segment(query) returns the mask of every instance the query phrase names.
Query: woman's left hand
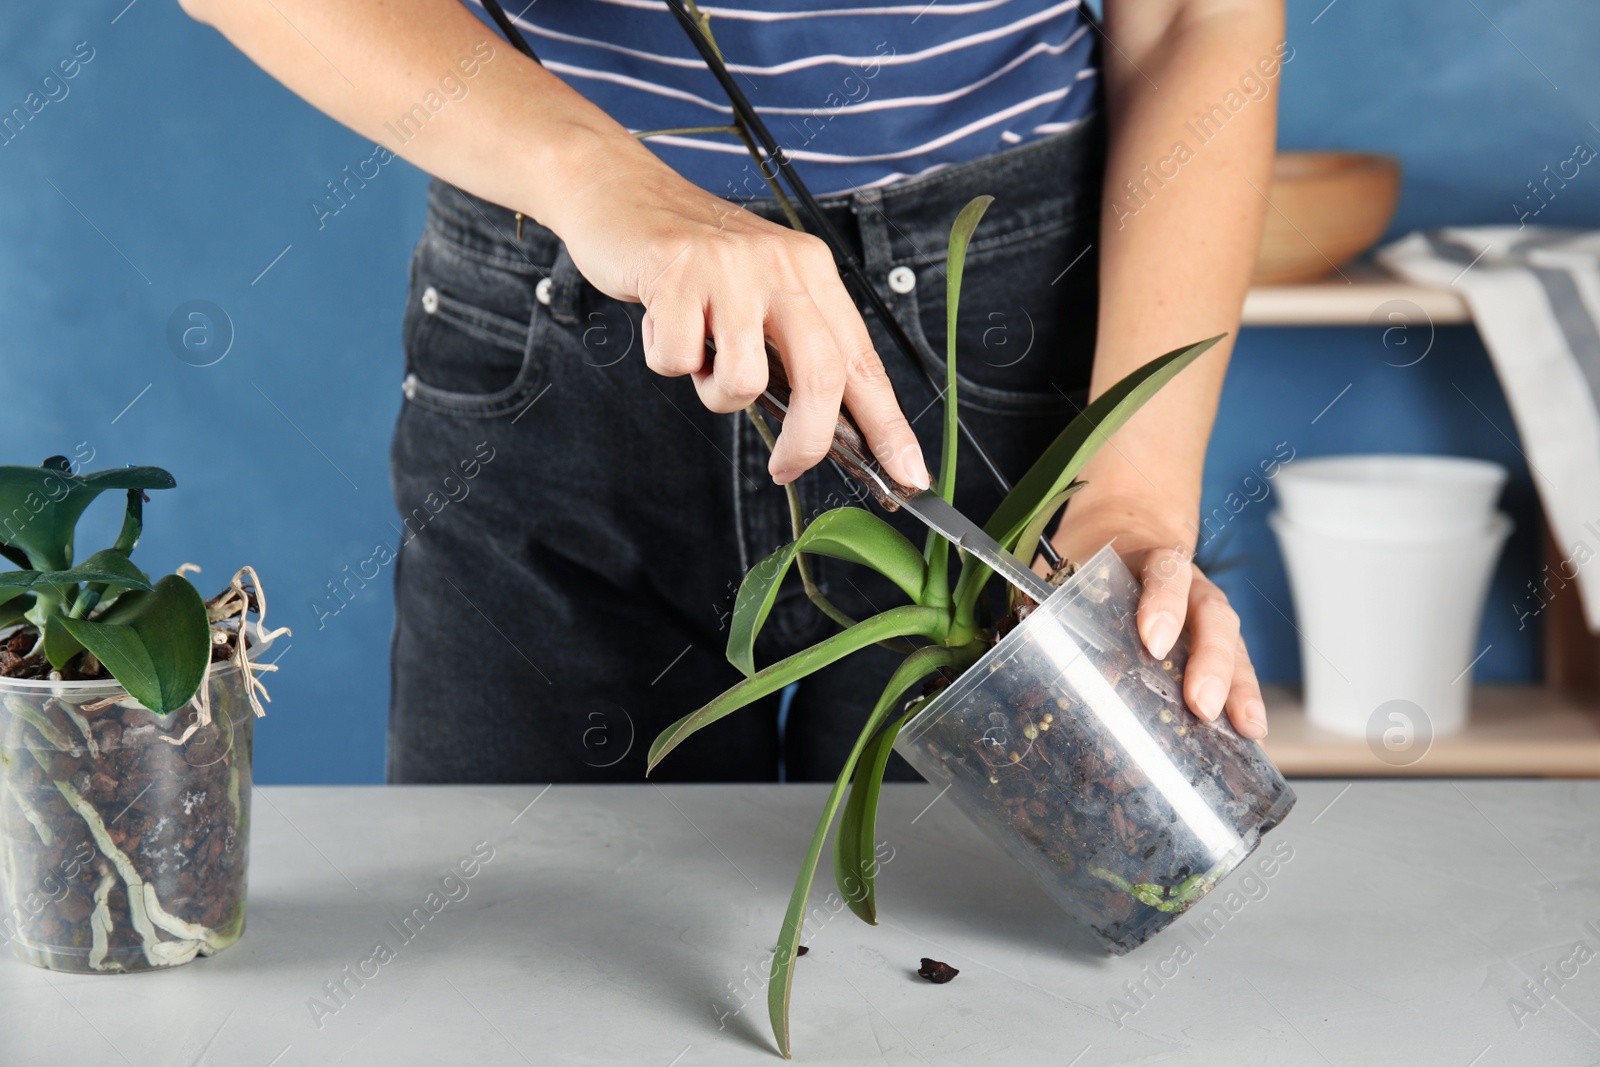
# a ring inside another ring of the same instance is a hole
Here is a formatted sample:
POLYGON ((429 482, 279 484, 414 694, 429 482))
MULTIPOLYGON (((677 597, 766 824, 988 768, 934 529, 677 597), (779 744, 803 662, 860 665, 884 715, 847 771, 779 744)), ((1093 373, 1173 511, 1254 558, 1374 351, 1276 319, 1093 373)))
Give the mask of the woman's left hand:
POLYGON ((1116 551, 1143 586, 1136 622, 1139 634, 1153 657, 1164 659, 1182 633, 1187 633, 1190 653, 1182 684, 1186 703, 1197 714, 1211 722, 1225 709, 1240 735, 1256 740, 1267 734, 1266 712, 1257 677, 1240 632, 1240 620, 1224 593, 1193 564, 1193 533, 1181 522, 1161 516, 1153 506, 1141 501, 1094 501, 1074 499, 1052 543, 1065 558, 1081 564, 1113 538, 1116 551))

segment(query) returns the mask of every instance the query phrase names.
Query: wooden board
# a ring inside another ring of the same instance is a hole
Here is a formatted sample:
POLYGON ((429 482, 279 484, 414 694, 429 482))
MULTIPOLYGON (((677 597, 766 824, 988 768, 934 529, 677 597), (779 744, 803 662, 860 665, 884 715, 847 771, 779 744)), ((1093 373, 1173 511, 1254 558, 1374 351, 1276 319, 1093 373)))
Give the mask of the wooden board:
POLYGON ((1348 326, 1375 325, 1423 328, 1432 325, 1460 324, 1472 321, 1469 308, 1458 290, 1417 285, 1403 280, 1372 264, 1359 264, 1342 268, 1342 273, 1312 283, 1251 287, 1243 307, 1242 324, 1248 326, 1348 326))
POLYGON ((1375 754, 1366 739, 1349 737, 1314 726, 1306 718, 1298 691, 1269 686, 1264 693, 1271 732, 1262 745, 1287 776, 1485 776, 1600 777, 1600 700, 1535 686, 1480 686, 1475 689, 1469 724, 1460 734, 1435 739, 1424 755, 1404 765, 1392 765, 1375 754))

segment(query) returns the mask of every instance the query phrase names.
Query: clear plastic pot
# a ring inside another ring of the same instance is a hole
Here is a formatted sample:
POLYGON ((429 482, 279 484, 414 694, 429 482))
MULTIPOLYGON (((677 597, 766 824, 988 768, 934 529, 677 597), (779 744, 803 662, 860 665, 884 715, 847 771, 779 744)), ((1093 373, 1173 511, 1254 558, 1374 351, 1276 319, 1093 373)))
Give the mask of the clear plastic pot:
POLYGON ((163 718, 148 711, 114 682, 49 682, 0 678, 0 878, 3 932, 17 956, 40 967, 79 973, 137 971, 177 965, 223 949, 240 938, 244 926, 254 717, 242 672, 235 664, 215 665, 209 687, 212 722, 179 744, 174 743, 197 718, 196 702, 163 718))
POLYGON ((1187 650, 1180 644, 1161 662, 1147 653, 1133 626, 1140 587, 1108 545, 955 681, 939 692, 903 727, 894 748, 931 782, 948 789, 950 798, 1036 879, 1050 897, 1117 955, 1138 947, 1210 891, 1256 847, 1262 834, 1280 822, 1296 801, 1293 791, 1257 744, 1238 735, 1224 716, 1209 724, 1188 710, 1181 695, 1187 650))

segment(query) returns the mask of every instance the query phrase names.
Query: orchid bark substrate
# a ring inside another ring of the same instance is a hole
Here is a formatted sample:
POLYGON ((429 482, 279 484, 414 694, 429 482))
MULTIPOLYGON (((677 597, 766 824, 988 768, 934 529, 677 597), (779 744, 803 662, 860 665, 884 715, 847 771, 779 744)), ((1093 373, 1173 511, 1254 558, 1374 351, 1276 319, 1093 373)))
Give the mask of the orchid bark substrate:
POLYGON ((29 685, 0 679, 0 854, 6 934, 20 959, 52 970, 82 973, 129 972, 169 967, 222 950, 237 941, 244 929, 254 723, 248 671, 229 664, 209 677, 209 724, 200 726, 199 699, 172 715, 156 715, 111 681, 29 685))

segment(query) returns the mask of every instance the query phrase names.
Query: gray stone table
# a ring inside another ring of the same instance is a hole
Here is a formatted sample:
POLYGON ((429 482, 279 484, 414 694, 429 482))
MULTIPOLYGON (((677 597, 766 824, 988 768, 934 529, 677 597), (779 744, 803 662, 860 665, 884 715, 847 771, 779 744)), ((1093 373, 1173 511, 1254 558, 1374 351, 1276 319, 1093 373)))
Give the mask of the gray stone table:
MULTIPOLYGON (((879 927, 829 911, 826 868, 812 900, 821 907, 791 1002, 796 1061, 817 1064, 1228 1064, 1578 1065, 1600 1063, 1600 782, 1297 782, 1300 805, 1255 855, 1277 861, 1232 878, 1157 940, 1121 960, 1097 955, 1008 860, 928 785, 889 786, 884 793, 879 927), (913 973, 925 955, 959 967, 955 981, 933 986, 913 973)), ((249 922, 244 940, 224 954, 164 973, 71 977, 0 959, 0 1063, 7 1067, 246 1067, 578 1064, 653 1067, 778 1063, 757 983, 825 789, 812 786, 258 788, 255 793, 249 922)))

